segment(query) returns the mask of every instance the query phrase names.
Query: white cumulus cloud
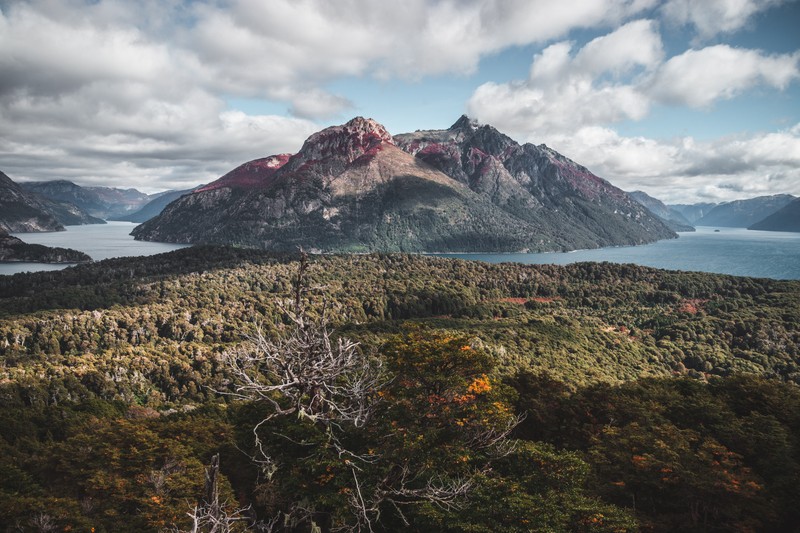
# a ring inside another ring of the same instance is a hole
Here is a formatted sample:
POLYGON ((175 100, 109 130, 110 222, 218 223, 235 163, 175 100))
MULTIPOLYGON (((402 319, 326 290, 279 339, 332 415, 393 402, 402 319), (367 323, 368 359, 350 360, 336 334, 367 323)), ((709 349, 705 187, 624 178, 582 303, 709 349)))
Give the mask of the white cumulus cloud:
POLYGON ((680 55, 671 58, 662 66, 649 84, 648 90, 653 97, 669 104, 683 104, 695 107, 706 107, 720 99, 729 99, 746 90, 759 85, 769 86, 781 90, 800 77, 800 52, 792 54, 772 55, 765 54, 760 51, 734 48, 727 45, 716 45, 697 50, 689 50, 680 55))
POLYGON ((594 126, 582 128, 572 135, 558 135, 548 143, 562 153, 578 161, 624 190, 640 189, 668 203, 718 202, 779 193, 800 193, 800 124, 792 128, 775 132, 734 136, 700 142, 690 137, 665 140, 621 136, 612 129, 594 126))
POLYGON ((624 25, 612 33, 592 40, 575 53, 571 42, 562 42, 550 45, 534 57, 527 80, 501 84, 490 82, 478 87, 468 103, 469 112, 481 121, 518 135, 549 134, 573 131, 581 126, 612 123, 627 119, 641 119, 648 113, 651 102, 647 95, 641 92, 637 82, 660 63, 663 55, 662 44, 655 22, 648 20, 637 20, 624 25))
POLYGON ((785 0, 669 0, 662 6, 662 12, 668 21, 681 25, 690 25, 695 28, 700 38, 706 39, 721 33, 731 33, 745 27, 752 17, 758 13, 781 4, 785 0))

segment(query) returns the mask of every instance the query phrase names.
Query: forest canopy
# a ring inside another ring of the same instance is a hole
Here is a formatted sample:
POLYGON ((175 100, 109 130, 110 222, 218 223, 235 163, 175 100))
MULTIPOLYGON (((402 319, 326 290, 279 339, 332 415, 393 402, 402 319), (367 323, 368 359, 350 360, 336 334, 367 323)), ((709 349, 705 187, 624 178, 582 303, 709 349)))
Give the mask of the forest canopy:
POLYGON ((635 531, 785 530, 798 523, 800 455, 800 283, 658 270, 639 266, 585 263, 563 267, 484 263, 408 255, 312 256, 303 275, 306 290, 297 293, 298 256, 238 249, 197 247, 151 257, 108 260, 58 271, 0 277, 0 416, 2 463, 0 522, 4 530, 158 531, 191 527, 190 513, 203 492, 205 464, 220 456, 220 497, 238 519, 230 529, 272 524, 273 531, 349 528, 367 531, 635 531), (370 387, 376 398, 367 424, 349 425, 306 402, 306 417, 265 415, 289 404, 236 396, 237 374, 230 355, 247 347, 258 332, 272 344, 291 337, 298 328, 287 309, 299 293, 307 320, 324 325, 332 343, 348 340, 362 360, 380 362, 382 375, 370 387), (277 468, 268 476, 258 465, 260 442, 277 468), (480 445, 496 433, 501 448, 480 445), (363 505, 351 505, 359 487, 363 505))

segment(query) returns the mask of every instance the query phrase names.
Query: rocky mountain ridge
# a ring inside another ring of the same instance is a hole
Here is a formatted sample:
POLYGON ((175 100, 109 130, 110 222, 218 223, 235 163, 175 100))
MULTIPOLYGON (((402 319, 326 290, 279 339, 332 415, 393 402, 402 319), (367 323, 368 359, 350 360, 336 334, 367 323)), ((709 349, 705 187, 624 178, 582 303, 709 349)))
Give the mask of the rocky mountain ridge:
POLYGON ((568 249, 643 243, 676 236, 638 203, 623 191, 545 145, 520 144, 489 125, 480 125, 465 115, 446 130, 431 130, 395 135, 395 142, 407 151, 476 191, 489 197, 492 202, 515 216, 532 223, 550 234, 564 236, 568 249))
POLYGON ((293 249, 298 246, 324 251, 544 251, 643 243, 676 235, 622 191, 549 148, 518 144, 490 126, 479 127, 464 117, 447 130, 392 136, 376 121, 358 117, 343 125, 327 128, 309 137, 299 152, 291 157, 275 156, 246 163, 220 179, 170 204, 160 215, 133 230, 137 239, 175 242, 236 244, 269 249, 293 249))

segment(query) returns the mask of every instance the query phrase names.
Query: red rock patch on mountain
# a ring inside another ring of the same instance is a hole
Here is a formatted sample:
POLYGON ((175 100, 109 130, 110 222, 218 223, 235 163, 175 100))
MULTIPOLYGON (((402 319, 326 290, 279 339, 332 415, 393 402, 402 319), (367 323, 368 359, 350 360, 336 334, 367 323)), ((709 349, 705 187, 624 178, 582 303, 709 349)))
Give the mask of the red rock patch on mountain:
POLYGON ((198 188, 195 192, 204 192, 224 187, 241 188, 265 187, 270 185, 271 179, 280 168, 287 163, 292 154, 280 154, 247 162, 243 164, 216 180, 202 187, 198 188))

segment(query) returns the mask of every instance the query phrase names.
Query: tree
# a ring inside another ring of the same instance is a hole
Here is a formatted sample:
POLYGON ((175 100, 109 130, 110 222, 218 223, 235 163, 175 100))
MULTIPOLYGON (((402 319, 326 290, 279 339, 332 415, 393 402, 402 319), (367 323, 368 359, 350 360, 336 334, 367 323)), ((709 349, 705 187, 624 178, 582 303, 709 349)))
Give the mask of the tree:
POLYGON ((281 338, 267 337, 261 329, 238 349, 228 353, 227 361, 233 380, 231 395, 270 409, 253 424, 255 459, 263 473, 262 498, 268 511, 282 513, 287 530, 301 526, 326 530, 374 531, 410 523, 405 509, 427 503, 448 511, 459 508, 480 474, 488 471, 491 460, 509 453, 508 435, 519 422, 490 377, 492 363, 487 354, 464 338, 412 329, 386 344, 380 359, 348 339, 333 336, 326 317, 326 306, 314 319, 305 302, 307 261, 302 257, 295 281, 294 299, 280 304, 291 327, 281 338), (392 376, 387 375, 384 360, 388 361, 392 376))
MULTIPOLYGON (((248 509, 237 509, 230 511, 227 502, 220 502, 219 473, 219 454, 215 454, 212 458, 210 464, 205 473, 205 483, 202 497, 196 506, 188 514, 192 521, 192 526, 188 533, 230 533, 245 529, 244 522, 248 519, 244 514, 248 509)), ((179 530, 178 533, 184 533, 179 530)))

